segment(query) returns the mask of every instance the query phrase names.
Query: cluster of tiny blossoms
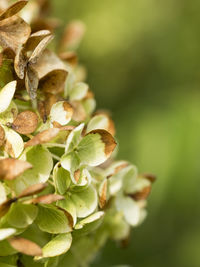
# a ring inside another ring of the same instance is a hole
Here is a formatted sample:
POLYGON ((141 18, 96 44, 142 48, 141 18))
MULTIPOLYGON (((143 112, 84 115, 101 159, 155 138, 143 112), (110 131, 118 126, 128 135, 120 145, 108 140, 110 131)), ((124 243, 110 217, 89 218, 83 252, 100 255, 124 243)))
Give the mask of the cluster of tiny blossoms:
POLYGON ((47 48, 53 37, 53 32, 58 23, 55 19, 47 19, 44 15, 48 5, 48 1, 35 0, 29 1, 22 0, 11 4, 9 0, 1 0, 0 5, 0 164, 0 266, 66 266, 87 266, 109 237, 124 243, 129 237, 131 228, 140 224, 146 216, 146 199, 151 190, 151 185, 154 179, 152 175, 140 175, 135 166, 125 161, 114 161, 115 150, 116 146, 114 124, 108 112, 104 111, 95 111, 95 98, 88 85, 84 82, 85 76, 84 68, 78 63, 75 51, 84 33, 84 27, 82 23, 77 21, 70 23, 66 28, 57 49, 57 54, 47 48))

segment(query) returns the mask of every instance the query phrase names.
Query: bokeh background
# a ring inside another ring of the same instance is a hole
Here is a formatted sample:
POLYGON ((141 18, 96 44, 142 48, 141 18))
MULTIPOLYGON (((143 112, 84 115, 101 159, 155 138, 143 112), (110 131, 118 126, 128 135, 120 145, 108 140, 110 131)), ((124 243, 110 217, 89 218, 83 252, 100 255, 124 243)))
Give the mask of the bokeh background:
POLYGON ((120 146, 118 157, 128 160, 136 164, 141 172, 148 172, 155 173, 158 177, 149 200, 148 210, 149 215, 146 221, 138 228, 133 230, 130 245, 125 249, 120 249, 116 243, 110 241, 97 257, 93 266, 98 267, 118 266, 153 267, 200 267, 200 163, 200 19, 200 0, 103 0, 99 1, 89 0, 51 0, 53 5, 53 13, 62 20, 63 25, 73 19, 80 19, 87 25, 87 31, 85 37, 79 49, 80 62, 87 66, 88 72, 88 81, 97 98, 98 108, 106 108, 110 109, 116 122, 117 136, 120 146))

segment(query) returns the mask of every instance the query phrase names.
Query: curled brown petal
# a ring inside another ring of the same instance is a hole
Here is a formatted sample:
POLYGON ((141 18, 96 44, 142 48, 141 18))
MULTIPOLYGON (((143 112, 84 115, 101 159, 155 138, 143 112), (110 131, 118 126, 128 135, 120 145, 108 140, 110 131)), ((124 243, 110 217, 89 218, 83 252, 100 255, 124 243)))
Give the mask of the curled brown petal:
POLYGON ((30 146, 34 146, 40 144, 46 143, 50 141, 57 136, 57 135, 60 131, 60 129, 56 128, 52 128, 45 130, 39 133, 31 139, 25 144, 25 148, 30 146))
POLYGON ((42 254, 42 249, 35 243, 29 240, 19 237, 13 237, 15 238, 10 238, 8 241, 13 248, 22 253, 31 256, 41 256, 42 254))
POLYGON ((17 16, 13 16, 9 18, 1 21, 0 22, 0 44, 3 48, 4 49, 9 48, 13 50, 16 53, 22 44, 26 43, 26 42, 28 39, 31 32, 31 29, 29 25, 21 18, 17 16))
POLYGON ((137 201, 142 200, 148 199, 147 198, 149 195, 151 191, 151 186, 148 186, 144 188, 140 191, 130 195, 133 199, 137 201))
POLYGON ((16 118, 12 124, 12 128, 16 131, 21 134, 28 134, 32 133, 36 130, 38 123, 38 117, 36 113, 28 110, 27 110, 18 114, 16 118))
POLYGON ((34 68, 30 65, 28 65, 25 78, 25 83, 27 91, 28 92, 30 97, 32 100, 36 99, 37 95, 37 90, 39 82, 38 74, 37 73, 34 68))
POLYGON ((2 217, 8 212, 11 205, 11 204, 17 200, 16 198, 12 198, 14 199, 10 199, 6 201, 0 205, 0 219, 2 217))
POLYGON ((3 20, 8 18, 18 13, 28 2, 27 0, 21 0, 13 4, 4 11, 0 16, 0 20, 3 20))
POLYGON ((30 186, 24 190, 22 192, 19 196, 19 198, 25 197, 40 193, 41 192, 49 185, 46 183, 39 183, 41 184, 37 184, 30 186))
POLYGON ((100 208, 104 208, 105 205, 107 200, 107 180, 105 180, 100 191, 99 198, 99 204, 100 208))
POLYGON ((63 196, 54 194, 50 194, 46 195, 40 196, 36 198, 33 198, 31 201, 31 203, 35 204, 39 203, 46 204, 50 204, 59 200, 63 200, 64 198, 63 196))
POLYGON ((29 163, 25 161, 20 160, 12 158, 7 158, 0 160, 0 179, 7 180, 12 180, 19 176, 25 171, 28 169, 32 168, 32 165, 29 163))
POLYGON ((4 144, 5 140, 5 132, 1 125, 0 126, 0 147, 4 144))

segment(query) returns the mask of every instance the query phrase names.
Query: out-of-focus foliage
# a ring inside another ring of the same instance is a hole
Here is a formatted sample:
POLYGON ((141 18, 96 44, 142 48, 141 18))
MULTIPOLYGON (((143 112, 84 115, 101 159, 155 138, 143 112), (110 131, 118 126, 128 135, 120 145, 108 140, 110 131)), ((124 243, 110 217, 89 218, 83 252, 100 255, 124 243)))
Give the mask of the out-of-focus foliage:
POLYGON ((109 243, 102 253, 98 257, 94 266, 109 266, 123 264, 134 266, 163 267, 167 266, 200 267, 199 247, 200 243, 199 221, 200 217, 198 204, 200 196, 199 192, 200 176, 200 144, 199 140, 200 132, 200 39, 199 31, 200 25, 200 2, 196 0, 191 1, 181 0, 158 1, 154 0, 128 0, 124 1, 116 0, 106 0, 98 1, 88 0, 82 1, 78 0, 58 1, 52 0, 54 11, 64 22, 76 18, 83 20, 86 24, 87 28, 86 36, 80 50, 81 61, 88 66, 89 82, 96 95, 100 108, 112 107, 117 126, 118 138, 121 144, 119 156, 125 157, 134 162, 143 170, 147 170, 157 174, 158 178, 150 202, 149 210, 151 210, 147 222, 133 233, 131 243, 127 249, 119 251, 114 243, 109 243))

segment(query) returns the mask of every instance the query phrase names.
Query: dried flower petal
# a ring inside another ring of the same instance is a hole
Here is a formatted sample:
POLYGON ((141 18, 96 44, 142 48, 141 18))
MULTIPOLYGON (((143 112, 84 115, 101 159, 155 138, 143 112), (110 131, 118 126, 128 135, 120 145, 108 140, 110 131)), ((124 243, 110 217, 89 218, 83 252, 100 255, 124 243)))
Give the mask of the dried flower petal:
POLYGON ((12 128, 16 131, 21 134, 29 134, 35 131, 37 127, 38 123, 38 118, 37 114, 31 111, 27 110, 18 114, 16 118, 12 124, 12 128))
POLYGON ((30 26, 22 19, 20 17, 14 16, 7 19, 0 21, 0 45, 4 48, 11 48, 14 52, 18 52, 17 51, 22 44, 25 44, 31 32, 30 26))
POLYGON ((0 16, 0 20, 3 20, 8 18, 18 13, 28 2, 27 0, 21 0, 8 7, 0 16))
POLYGON ((50 128, 48 129, 43 131, 39 133, 31 139, 25 144, 25 148, 31 146, 37 146, 35 145, 46 143, 50 141, 57 136, 58 132, 59 134, 60 129, 56 128, 50 128))
POLYGON ((47 186, 47 184, 45 183, 41 183, 39 184, 35 184, 31 186, 30 186, 24 190, 22 192, 19 196, 19 198, 24 197, 30 196, 36 194, 37 194, 44 190, 47 186))
POLYGON ((0 179, 7 180, 12 180, 19 176, 25 171, 28 169, 32 168, 32 165, 29 163, 28 162, 15 159, 11 158, 7 158, 0 160, 0 179))
POLYGON ((64 198, 64 197, 59 195, 53 194, 47 194, 49 195, 45 195, 35 198, 32 199, 31 203, 35 204, 40 203, 46 204, 50 204, 59 200, 65 199, 64 198))
POLYGON ((5 140, 5 132, 3 128, 2 128, 0 124, 0 147, 4 144, 5 140))
POLYGON ((11 246, 18 251, 26 255, 33 256, 41 256, 42 254, 42 249, 35 243, 29 240, 23 238, 17 237, 16 237, 8 240, 11 246))

